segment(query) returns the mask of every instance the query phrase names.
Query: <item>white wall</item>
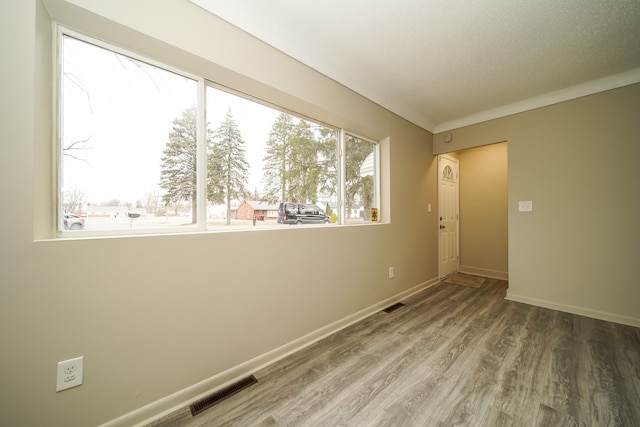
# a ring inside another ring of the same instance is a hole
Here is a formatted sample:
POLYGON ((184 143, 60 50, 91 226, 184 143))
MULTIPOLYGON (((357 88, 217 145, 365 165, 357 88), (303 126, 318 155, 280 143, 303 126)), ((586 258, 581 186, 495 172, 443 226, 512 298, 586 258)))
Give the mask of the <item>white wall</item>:
POLYGON ((1 80, 0 185, 3 202, 0 227, 0 425, 54 425, 77 426, 95 425, 118 419, 123 426, 190 398, 277 354, 281 345, 287 350, 303 342, 305 335, 330 331, 332 325, 437 278, 437 223, 435 213, 426 214, 427 203, 437 206, 435 170, 431 135, 215 18, 186 1, 114 0, 107 2, 85 1, 88 11, 61 0, 46 0, 46 10, 37 0, 11 0, 3 4, 0 22, 4 37, 0 41, 3 63, 1 80), (380 215, 395 214, 393 223, 323 229, 317 228, 94 239, 54 240, 53 184, 51 126, 51 26, 49 15, 73 28, 257 96, 325 122, 376 139, 389 138, 382 151, 391 162, 383 171, 383 189, 390 198, 380 215), (81 387, 55 393, 56 362, 80 355, 85 355, 85 382, 81 387), (297 247, 313 240, 314 251, 327 254, 321 261, 300 251, 286 253, 276 248, 297 247), (249 259, 237 255, 246 247, 273 247, 264 257, 249 259), (387 267, 395 266, 395 279, 387 279, 387 267))
POLYGON ((640 288, 638 262, 640 251, 640 224, 637 219, 640 202, 637 186, 640 181, 640 145, 637 140, 640 133, 640 84, 637 84, 454 130, 452 144, 444 144, 444 134, 434 135, 434 153, 463 149, 496 142, 508 141, 509 288, 507 298, 640 327, 640 288), (533 200, 533 213, 517 212, 519 200, 533 200))

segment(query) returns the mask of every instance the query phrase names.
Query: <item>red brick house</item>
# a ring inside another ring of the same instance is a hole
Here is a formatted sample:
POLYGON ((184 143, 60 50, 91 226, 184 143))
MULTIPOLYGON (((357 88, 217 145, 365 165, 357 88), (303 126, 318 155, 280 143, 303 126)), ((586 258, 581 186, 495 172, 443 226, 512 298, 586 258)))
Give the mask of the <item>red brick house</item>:
POLYGON ((257 220, 277 220, 278 214, 278 204, 271 204, 261 201, 244 200, 237 208, 235 214, 235 218, 241 220, 252 220, 255 214, 257 220))

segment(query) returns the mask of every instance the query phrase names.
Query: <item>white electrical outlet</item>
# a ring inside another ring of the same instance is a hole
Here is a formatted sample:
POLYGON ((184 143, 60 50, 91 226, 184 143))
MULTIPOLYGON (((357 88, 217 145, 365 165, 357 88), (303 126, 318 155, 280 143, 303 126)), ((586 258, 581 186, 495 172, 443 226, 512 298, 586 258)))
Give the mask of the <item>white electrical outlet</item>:
POLYGON ((394 267, 389 267, 388 275, 389 279, 393 278, 394 276, 394 267))
POLYGON ((77 386, 82 385, 83 381, 83 360, 84 356, 80 356, 75 358, 59 362, 57 365, 57 374, 56 391, 60 391, 77 386))
POLYGON ((529 212, 533 211, 533 202, 531 201, 519 201, 518 206, 518 210, 521 212, 529 212))

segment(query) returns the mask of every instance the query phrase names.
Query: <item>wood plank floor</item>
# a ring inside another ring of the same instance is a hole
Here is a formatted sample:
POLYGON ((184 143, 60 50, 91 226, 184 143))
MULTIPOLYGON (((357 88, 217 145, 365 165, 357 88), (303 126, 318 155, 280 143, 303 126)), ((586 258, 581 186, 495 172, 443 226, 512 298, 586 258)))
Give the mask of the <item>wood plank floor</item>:
POLYGON ((380 312, 318 342, 256 373, 258 383, 192 418, 188 407, 151 424, 155 426, 527 426, 640 426, 640 329, 504 300, 507 285, 505 281, 487 279, 479 289, 452 284, 440 283, 403 301, 407 305, 390 313, 380 312))

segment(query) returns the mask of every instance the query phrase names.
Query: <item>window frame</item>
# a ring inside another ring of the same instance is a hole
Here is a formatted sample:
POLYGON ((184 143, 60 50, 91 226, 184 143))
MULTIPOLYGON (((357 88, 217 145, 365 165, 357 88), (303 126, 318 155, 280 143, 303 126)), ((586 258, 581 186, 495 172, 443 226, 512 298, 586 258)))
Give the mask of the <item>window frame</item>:
POLYGON ((55 191, 53 199, 55 203, 54 207, 56 222, 56 236, 60 238, 87 237, 109 237, 156 234, 169 234, 199 232, 206 231, 206 223, 200 219, 205 217, 201 210, 204 191, 203 174, 206 174, 206 149, 205 134, 206 130, 200 123, 204 123, 205 81, 203 77, 193 74, 116 45, 74 30, 58 23, 54 23, 53 49, 54 63, 53 82, 52 86, 53 90, 54 114, 53 127, 55 144, 53 157, 54 161, 53 169, 55 174, 54 181, 55 191), (175 227, 169 227, 131 230, 114 229, 106 230, 88 230, 72 231, 64 229, 64 215, 63 178, 62 129, 64 109, 62 92, 63 78, 63 40, 65 36, 73 38, 83 42, 132 59, 194 81, 197 85, 196 99, 198 114, 196 123, 197 131, 196 143, 197 161, 197 197, 198 207, 196 223, 175 227))
MULTIPOLYGON (((380 166, 381 142, 356 134, 345 129, 341 129, 340 136, 340 153, 338 161, 341 170, 340 175, 342 184, 338 189, 341 194, 341 200, 339 203, 342 213, 341 217, 342 221, 342 225, 368 225, 382 222, 380 219, 380 214, 378 214, 378 221, 369 221, 361 224, 355 223, 351 223, 347 221, 348 216, 345 216, 346 210, 346 184, 345 186, 346 178, 346 135, 371 143, 374 147, 374 163, 373 167, 374 171, 374 195, 375 199, 373 208, 375 207, 380 213, 381 201, 381 189, 380 166)), ((350 217, 351 212, 347 213, 350 217)))
MULTIPOLYGON (((341 142, 344 129, 335 126, 281 106, 246 93, 229 87, 216 82, 209 79, 205 79, 205 92, 208 87, 224 92, 229 95, 238 97, 246 101, 252 102, 267 108, 292 116, 296 119, 306 121, 318 126, 322 126, 335 132, 336 140, 336 201, 339 209, 341 204, 339 197, 340 192, 339 177, 339 172, 341 160, 340 152, 342 144, 341 142)), ((225 230, 215 229, 207 227, 207 231, 241 231, 233 228, 225 230)), ((337 225, 343 225, 343 218, 340 214, 337 225)), ((205 98, 205 106, 207 101, 205 98)), ((355 134, 347 132, 351 135, 355 134)), ((289 202, 286 200, 283 202, 289 202)))
MULTIPOLYGON (((377 222, 367 221, 362 224, 347 223, 345 213, 345 134, 372 143, 375 151, 374 171, 375 205, 379 210, 381 205, 380 142, 289 109, 214 81, 208 78, 188 72, 145 55, 74 30, 59 23, 53 23, 53 48, 52 98, 53 110, 52 115, 53 145, 53 177, 55 232, 56 238, 112 237, 183 234, 209 232, 220 232, 221 230, 207 228, 207 200, 206 196, 207 170, 207 110, 207 87, 211 87, 229 94, 331 129, 336 132, 336 196, 339 214, 336 225, 372 225, 381 223, 380 216, 377 222), (65 36, 74 38, 78 40, 195 81, 197 85, 197 118, 196 122, 197 130, 196 144, 197 158, 197 216, 195 224, 157 228, 128 230, 118 229, 96 230, 64 230, 64 202, 62 181, 64 165, 62 147, 62 130, 64 110, 62 93, 63 77, 63 40, 65 36)), ((230 227, 226 232, 244 231, 247 229, 230 227)), ((256 228, 262 230, 266 228, 256 228)))

